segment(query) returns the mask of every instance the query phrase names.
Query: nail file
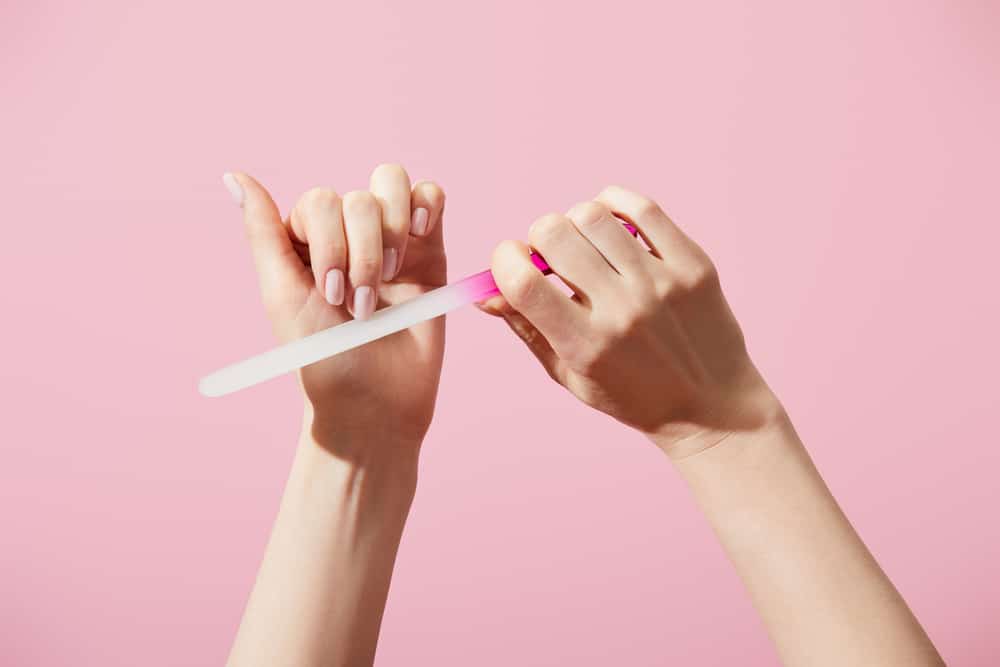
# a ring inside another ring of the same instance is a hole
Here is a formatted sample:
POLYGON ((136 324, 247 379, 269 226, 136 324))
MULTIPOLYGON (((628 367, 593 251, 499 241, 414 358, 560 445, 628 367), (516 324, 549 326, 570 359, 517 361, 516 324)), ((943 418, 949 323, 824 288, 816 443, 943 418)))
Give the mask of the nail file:
MULTIPOLYGON (((468 304, 483 300, 500 293, 491 272, 486 270, 445 286, 430 291, 408 301, 379 310, 366 320, 351 320, 277 347, 258 355, 225 367, 202 378, 199 383, 199 390, 202 395, 210 397, 222 396, 254 385, 373 341, 442 315, 468 304)), ((531 261, 544 274, 551 274, 551 269, 540 255, 532 252, 531 261)), ((624 225, 635 236, 638 232, 631 224, 624 225)))

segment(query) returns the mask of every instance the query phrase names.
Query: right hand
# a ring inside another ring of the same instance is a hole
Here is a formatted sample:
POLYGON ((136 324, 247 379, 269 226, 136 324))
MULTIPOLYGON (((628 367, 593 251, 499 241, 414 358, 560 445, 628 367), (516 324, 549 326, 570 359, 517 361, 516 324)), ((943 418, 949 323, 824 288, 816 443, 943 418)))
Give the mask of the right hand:
POLYGON ((492 272, 502 294, 479 305, 484 311, 502 317, 536 355, 550 376, 587 404, 643 432, 675 459, 715 446, 733 432, 763 427, 783 412, 749 358, 740 329, 724 297, 716 269, 704 251, 678 228, 653 200, 619 187, 608 187, 593 200, 576 205, 566 215, 550 214, 539 219, 530 227, 529 242, 575 294, 569 296, 543 276, 529 259, 530 247, 515 241, 502 242, 494 252, 492 272), (649 250, 626 231, 619 218, 637 227, 649 250))

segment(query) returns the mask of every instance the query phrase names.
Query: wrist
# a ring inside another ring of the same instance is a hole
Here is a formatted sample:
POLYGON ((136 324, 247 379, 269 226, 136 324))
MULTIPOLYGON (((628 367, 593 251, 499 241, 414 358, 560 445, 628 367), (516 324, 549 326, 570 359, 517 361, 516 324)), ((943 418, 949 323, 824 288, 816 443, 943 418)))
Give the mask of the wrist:
POLYGON ((787 460, 808 456, 786 412, 782 409, 751 428, 718 432, 712 431, 703 433, 673 450, 666 450, 672 463, 681 476, 689 482, 699 478, 704 484, 715 485, 720 480, 736 475, 758 475, 764 470, 773 470, 784 465, 787 460))
POLYGON ((395 420, 366 416, 356 419, 340 419, 322 411, 317 411, 308 401, 304 409, 301 435, 299 441, 299 451, 315 459, 320 452, 356 467, 404 471, 416 468, 423 436, 397 427, 395 420))
POLYGON ((685 422, 668 424, 653 432, 646 433, 647 437, 676 464, 688 459, 692 459, 711 450, 742 447, 790 429, 790 421, 782 405, 766 385, 762 385, 743 394, 739 401, 734 402, 726 409, 685 422))
POLYGON ((333 427, 315 418, 315 414, 308 405, 303 416, 303 425, 286 493, 316 506, 343 506, 346 499, 355 498, 345 504, 366 511, 357 501, 375 506, 391 515, 405 515, 414 496, 417 480, 420 440, 404 437, 384 425, 375 424, 375 428, 356 429, 343 424, 333 427))
POLYGON ((308 429, 304 429, 300 437, 282 503, 295 508, 294 513, 311 517, 319 521, 342 521, 347 516, 354 516, 367 531, 379 527, 394 530, 401 528, 416 492, 418 468, 418 448, 406 446, 394 447, 393 443, 364 441, 356 435, 350 442, 339 440, 332 446, 330 442, 313 438, 308 429))

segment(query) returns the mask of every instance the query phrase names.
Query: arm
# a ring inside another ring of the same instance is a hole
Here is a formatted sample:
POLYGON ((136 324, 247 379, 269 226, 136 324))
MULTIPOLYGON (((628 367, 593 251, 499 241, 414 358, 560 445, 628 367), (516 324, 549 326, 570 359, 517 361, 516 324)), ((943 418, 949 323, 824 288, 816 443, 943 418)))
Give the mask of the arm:
POLYGON ((645 433, 670 458, 689 485, 747 587, 786 665, 897 665, 911 667, 943 664, 926 634, 844 516, 810 460, 780 404, 749 359, 741 331, 724 298, 716 271, 706 254, 673 223, 654 202, 621 188, 609 187, 594 200, 577 205, 566 214, 544 216, 531 227, 530 242, 574 292, 572 300, 533 268, 525 245, 507 241, 494 252, 493 272, 502 293, 480 307, 505 319, 555 379, 584 402, 645 433), (630 237, 617 219, 629 220, 638 228, 649 251, 630 237))
POLYGON ((732 435, 721 444, 675 462, 741 577, 778 650, 786 665, 944 665, 935 649, 906 604, 859 537, 825 485, 789 421, 783 416, 754 432, 732 435))
MULTIPOLYGON (((267 549, 230 658, 231 665, 349 665, 372 664, 395 557, 416 484, 416 456, 358 463, 339 459, 307 431, 303 431, 267 549)), ((411 443, 387 442, 356 443, 373 449, 415 451, 411 443)), ((343 434, 340 444, 356 436, 343 434)))
MULTIPOLYGON (((359 665, 372 663, 396 554, 416 485, 419 448, 432 416, 443 355, 444 324, 441 318, 302 369, 299 377, 305 397, 303 427, 277 518, 229 659, 229 665, 359 665)), ((263 300, 279 338, 290 341, 354 317, 368 317, 379 300, 389 303, 404 301, 446 282, 440 219, 445 199, 436 184, 423 182, 411 188, 406 172, 395 166, 381 166, 373 172, 370 192, 351 192, 341 198, 329 190, 312 190, 299 200, 285 224, 266 190, 244 174, 227 175, 225 182, 242 208, 260 280, 263 300)))

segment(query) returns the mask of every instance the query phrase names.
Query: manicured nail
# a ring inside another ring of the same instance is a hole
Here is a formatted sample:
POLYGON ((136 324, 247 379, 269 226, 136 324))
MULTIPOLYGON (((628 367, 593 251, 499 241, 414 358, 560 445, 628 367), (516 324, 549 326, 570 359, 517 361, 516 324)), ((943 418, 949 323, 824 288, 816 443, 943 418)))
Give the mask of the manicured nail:
POLYGON ((411 224, 411 229, 414 234, 418 236, 423 236, 427 231, 429 216, 427 209, 421 207, 414 210, 412 215, 411 224))
POLYGON ((231 195, 233 202, 242 207, 244 199, 244 192, 241 186, 232 173, 226 172, 223 176, 223 183, 231 195))
POLYGON ((344 297, 344 287, 345 281, 343 271, 339 269, 334 269, 327 272, 325 279, 324 293, 325 297, 329 304, 334 305, 342 305, 344 297))
POLYGON ((386 282, 395 277, 397 270, 398 250, 394 248, 386 248, 383 252, 382 275, 383 282, 386 282))
POLYGON ((404 239, 404 244, 399 250, 396 270, 395 274, 393 278, 397 277, 401 272, 403 268, 407 245, 404 239))
POLYGON ((375 304, 375 296, 373 288, 369 286, 363 286, 355 289, 354 300, 354 317, 361 320, 366 319, 374 312, 375 304))

